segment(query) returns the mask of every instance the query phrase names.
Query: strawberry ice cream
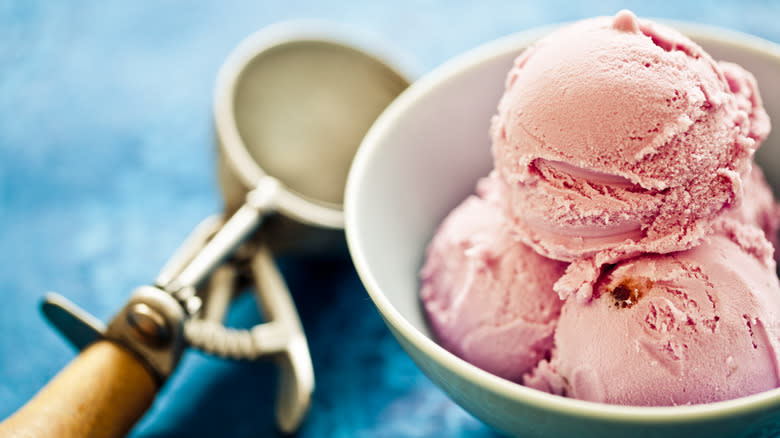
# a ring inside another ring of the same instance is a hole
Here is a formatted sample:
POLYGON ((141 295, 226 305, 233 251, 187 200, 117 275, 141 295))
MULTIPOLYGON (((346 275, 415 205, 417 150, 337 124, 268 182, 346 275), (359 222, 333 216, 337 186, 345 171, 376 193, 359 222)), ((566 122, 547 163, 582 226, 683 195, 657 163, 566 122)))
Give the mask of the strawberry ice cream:
POLYGON ((550 362, 542 362, 537 370, 524 380, 528 386, 585 400, 632 405, 676 405, 711 402, 745 396, 777 387, 780 382, 780 287, 776 273, 729 239, 718 235, 693 249, 664 255, 647 255, 622 262, 598 281, 592 301, 584 305, 571 298, 564 305, 555 336, 555 350, 550 362))
POLYGON ((566 264, 544 258, 520 242, 511 232, 499 203, 501 196, 501 184, 496 178, 485 178, 480 183, 477 196, 471 196, 452 211, 442 224, 429 247, 425 264, 422 270, 422 287, 421 296, 432 327, 442 345, 473 364, 502 377, 517 381, 550 352, 555 325, 562 303, 552 289, 554 281, 563 274, 566 264))
POLYGON ((719 64, 687 37, 668 27, 639 19, 625 10, 612 18, 605 17, 581 21, 547 36, 522 54, 507 76, 505 92, 492 123, 493 151, 496 169, 511 186, 506 205, 520 239, 547 257, 574 262, 555 288, 564 297, 576 292, 586 301, 602 265, 647 252, 663 253, 691 248, 711 231, 713 223, 727 207, 741 203, 743 176, 749 171, 754 151, 769 132, 769 120, 760 102, 752 75, 734 64, 719 64))
POLYGON ((754 77, 736 64, 717 62, 687 37, 668 27, 638 18, 623 10, 615 16, 584 20, 553 32, 520 55, 506 78, 506 88, 490 127, 495 170, 480 182, 477 191, 449 214, 430 243, 422 273, 421 299, 433 332, 444 347, 473 364, 502 377, 560 395, 605 403, 639 405, 674 405, 713 402, 752 394, 780 386, 780 293, 776 265, 780 208, 752 156, 771 130, 754 77))

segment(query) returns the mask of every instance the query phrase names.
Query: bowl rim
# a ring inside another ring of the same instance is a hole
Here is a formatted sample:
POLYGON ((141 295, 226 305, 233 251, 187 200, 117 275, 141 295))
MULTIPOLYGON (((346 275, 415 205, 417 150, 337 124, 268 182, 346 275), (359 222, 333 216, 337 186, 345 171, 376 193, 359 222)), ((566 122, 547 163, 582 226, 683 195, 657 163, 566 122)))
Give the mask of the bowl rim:
MULTIPOLYGON (((668 424, 693 422, 741 416, 780 406, 780 388, 735 399, 703 404, 653 407, 616 405, 573 399, 550 394, 503 379, 479 368, 452 354, 412 325, 390 302, 373 274, 363 249, 359 229, 357 198, 370 162, 379 142, 394 120, 422 97, 464 72, 481 64, 514 51, 519 54, 524 47, 566 23, 558 23, 534 28, 506 36, 483 44, 451 59, 416 81, 387 107, 367 133, 353 161, 346 186, 344 210, 347 245, 358 274, 372 300, 387 324, 415 348, 424 353, 449 372, 505 398, 532 405, 540 409, 584 418, 606 420, 617 423, 624 422, 649 424, 662 422, 668 424)), ((780 65, 780 44, 741 32, 705 24, 650 18, 675 28, 697 42, 704 41, 730 47, 774 60, 780 65)))

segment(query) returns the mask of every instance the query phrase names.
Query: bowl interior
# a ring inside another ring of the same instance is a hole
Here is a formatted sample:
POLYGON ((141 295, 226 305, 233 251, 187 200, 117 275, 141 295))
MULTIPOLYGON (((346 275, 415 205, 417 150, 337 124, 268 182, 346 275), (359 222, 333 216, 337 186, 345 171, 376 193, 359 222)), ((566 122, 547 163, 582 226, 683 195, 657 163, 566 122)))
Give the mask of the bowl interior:
MULTIPOLYGON (((352 167, 348 181, 345 206, 347 237, 353 259, 370 295, 393 332, 407 349, 414 348, 443 367, 500 385, 522 398, 550 402, 549 397, 505 381, 489 380, 480 371, 444 351, 433 342, 419 302, 419 270, 422 265, 425 248, 437 226, 450 210, 474 190, 475 182, 492 168, 488 126, 504 87, 504 78, 515 57, 548 28, 501 39, 456 58, 415 83, 383 113, 365 138, 352 167)), ((717 59, 737 62, 755 74, 768 112, 774 121, 780 121, 780 82, 776 81, 780 65, 780 46, 740 34, 700 26, 680 25, 681 29, 702 45, 717 59)), ((757 156, 776 194, 780 194, 780 129, 775 129, 757 156)), ((780 406, 780 392, 774 391, 770 399, 764 397, 761 402, 780 406)), ((555 397, 565 403, 571 400, 555 397)))

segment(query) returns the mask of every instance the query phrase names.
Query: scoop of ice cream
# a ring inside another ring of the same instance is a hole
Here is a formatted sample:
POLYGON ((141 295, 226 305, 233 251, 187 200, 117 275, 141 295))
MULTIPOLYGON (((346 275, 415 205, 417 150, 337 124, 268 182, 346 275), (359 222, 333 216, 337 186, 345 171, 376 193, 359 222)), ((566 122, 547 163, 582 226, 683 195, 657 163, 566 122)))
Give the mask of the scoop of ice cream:
POLYGON ((543 256, 566 261, 589 259, 573 268, 555 289, 565 297, 577 291, 586 300, 602 265, 647 252, 666 253, 695 247, 712 229, 712 224, 730 206, 741 203, 743 176, 748 173, 753 153, 769 132, 769 123, 752 76, 736 65, 717 63, 694 42, 671 28, 635 17, 624 10, 616 16, 589 19, 561 28, 521 54, 508 74, 505 91, 491 125, 495 166, 509 186, 505 207, 519 237, 543 256))
POLYGON ((426 261, 421 273, 422 281, 421 297, 431 326, 439 342, 446 348, 467 361, 487 371, 510 380, 519 381, 522 375, 530 370, 543 358, 549 355, 555 326, 562 303, 552 289, 553 283, 564 272, 565 264, 542 257, 518 240, 511 232, 499 203, 502 185, 499 180, 491 177, 482 180, 478 187, 478 196, 470 196, 451 212, 441 225, 428 248, 426 261))
POLYGON ((555 336, 555 349, 549 362, 543 361, 524 381, 529 386, 579 399, 625 405, 675 405, 704 403, 741 397, 778 387, 780 354, 780 287, 776 273, 728 238, 716 235, 695 249, 663 255, 647 255, 622 262, 600 279, 596 286, 593 300, 584 305, 570 298, 564 303, 555 336))

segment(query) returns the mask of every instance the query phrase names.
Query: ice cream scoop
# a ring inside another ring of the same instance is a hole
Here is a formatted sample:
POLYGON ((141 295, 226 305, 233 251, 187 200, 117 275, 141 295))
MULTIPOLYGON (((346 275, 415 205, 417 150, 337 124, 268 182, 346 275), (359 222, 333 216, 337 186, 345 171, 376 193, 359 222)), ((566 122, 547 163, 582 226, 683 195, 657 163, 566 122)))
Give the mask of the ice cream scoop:
POLYGON ((422 283, 421 296, 430 325, 443 346, 469 362, 487 371, 510 380, 518 381, 542 359, 548 356, 552 347, 553 334, 562 303, 553 290, 553 284, 564 272, 566 264, 540 256, 518 239, 508 226, 507 219, 501 206, 503 195, 503 183, 494 174, 480 181, 476 195, 472 195, 455 208, 444 221, 428 248, 426 261, 421 273, 422 283))
POLYGON ((584 20, 550 34, 518 57, 506 80, 506 88, 491 126, 495 167, 510 186, 506 207, 522 240, 544 256, 574 262, 556 288, 563 298, 576 292, 582 301, 590 298, 592 284, 603 265, 646 252, 665 253, 692 248, 711 231, 713 222, 728 208, 741 203, 743 179, 750 169, 753 153, 769 132, 769 122, 751 75, 736 65, 716 63, 699 45, 667 26, 636 18, 631 12, 623 11, 614 16, 584 20))
POLYGON ((555 336, 555 349, 550 362, 545 361, 525 379, 525 385, 575 398, 615 404, 660 406, 705 403, 735 398, 775 388, 780 382, 778 367, 780 361, 780 286, 773 266, 769 267, 728 238, 717 235, 694 249, 662 255, 647 255, 622 262, 598 281, 592 301, 582 305, 573 296, 564 304, 555 336))
POLYGON ((165 379, 173 372, 186 345, 223 357, 245 359, 273 358, 279 366, 278 391, 275 408, 276 422, 283 433, 293 433, 305 418, 314 388, 314 375, 306 338, 289 291, 275 264, 270 249, 307 249, 334 242, 333 236, 302 244, 322 227, 338 234, 343 227, 342 196, 350 162, 363 136, 379 113, 410 83, 406 77, 383 60, 352 45, 353 37, 324 23, 303 22, 282 24, 262 30, 245 39, 229 56, 218 75, 214 99, 214 113, 220 160, 220 181, 226 202, 226 221, 212 218, 204 222, 165 266, 153 285, 140 287, 106 327, 62 297, 48 297, 42 308, 46 316, 77 347, 86 349, 26 405, 0 424, 0 436, 58 437, 85 436, 123 437, 151 404, 165 379), (252 276, 265 321, 248 331, 224 327, 221 321, 239 269, 252 276), (288 228, 281 222, 257 229, 275 216, 286 216, 288 228), (297 233, 283 232, 298 221, 297 233), (311 232, 301 232, 305 224, 311 232), (241 266, 232 265, 240 258, 241 266))

